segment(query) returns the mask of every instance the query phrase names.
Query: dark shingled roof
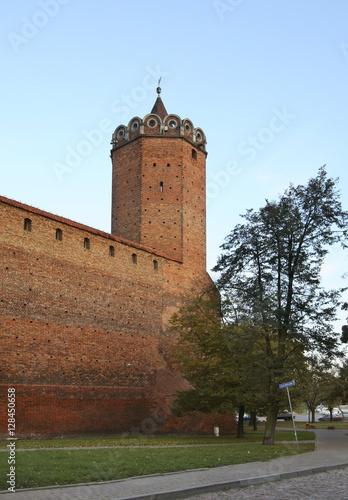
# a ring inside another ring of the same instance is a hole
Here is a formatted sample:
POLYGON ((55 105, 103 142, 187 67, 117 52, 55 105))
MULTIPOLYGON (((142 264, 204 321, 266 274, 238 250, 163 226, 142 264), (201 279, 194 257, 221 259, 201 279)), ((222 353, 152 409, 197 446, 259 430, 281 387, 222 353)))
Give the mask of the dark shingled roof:
POLYGON ((152 113, 156 114, 163 120, 168 114, 160 96, 159 94, 154 105, 151 112, 152 113))

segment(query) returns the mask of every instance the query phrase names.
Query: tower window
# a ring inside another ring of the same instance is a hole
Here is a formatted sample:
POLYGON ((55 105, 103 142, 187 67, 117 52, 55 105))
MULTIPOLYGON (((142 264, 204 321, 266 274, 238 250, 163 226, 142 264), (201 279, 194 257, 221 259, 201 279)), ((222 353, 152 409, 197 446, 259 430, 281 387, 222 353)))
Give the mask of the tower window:
POLYGON ((90 242, 89 238, 84 238, 84 248, 88 250, 90 249, 90 242))
POLYGON ((63 233, 61 229, 57 228, 56 231, 56 240, 61 241, 62 241, 62 239, 63 233))
POLYGON ((152 128, 153 128, 157 125, 157 121, 156 120, 152 118, 152 120, 151 118, 148 122, 148 125, 152 128))
POLYGON ((154 270, 158 270, 158 261, 156 260, 153 261, 154 270))
POLYGON ((156 163, 153 163, 153 166, 156 167, 156 163))
POLYGON ((122 139, 125 135, 125 131, 124 129, 120 129, 117 134, 117 139, 122 139))
POLYGON ((192 149, 192 157, 193 159, 197 159, 197 153, 195 149, 192 149))
POLYGON ((139 126, 139 122, 137 121, 136 121, 132 123, 131 127, 131 131, 134 132, 137 130, 138 130, 139 126))
POLYGON ((137 264, 137 256, 134 252, 132 255, 132 262, 135 264, 137 264))
POLYGON ((115 255, 115 250, 114 246, 110 246, 109 249, 109 256, 114 257, 115 255))
POLYGON ((170 163, 167 163, 167 167, 170 167, 170 163))
POLYGON ((24 223, 24 230, 30 232, 31 230, 31 219, 27 218, 25 218, 24 223))
POLYGON ((164 185, 163 181, 160 181, 160 192, 163 192, 163 185, 164 185))

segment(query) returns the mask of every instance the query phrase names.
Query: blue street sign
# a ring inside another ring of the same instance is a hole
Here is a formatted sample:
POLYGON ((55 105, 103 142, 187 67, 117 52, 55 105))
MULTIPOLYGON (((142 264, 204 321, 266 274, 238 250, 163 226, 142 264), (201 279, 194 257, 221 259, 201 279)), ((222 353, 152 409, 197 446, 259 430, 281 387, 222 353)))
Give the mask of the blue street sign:
POLYGON ((293 381, 295 380, 288 382, 280 384, 279 383, 279 388, 282 388, 280 389, 288 387, 293 386, 295 385, 295 381, 293 381))

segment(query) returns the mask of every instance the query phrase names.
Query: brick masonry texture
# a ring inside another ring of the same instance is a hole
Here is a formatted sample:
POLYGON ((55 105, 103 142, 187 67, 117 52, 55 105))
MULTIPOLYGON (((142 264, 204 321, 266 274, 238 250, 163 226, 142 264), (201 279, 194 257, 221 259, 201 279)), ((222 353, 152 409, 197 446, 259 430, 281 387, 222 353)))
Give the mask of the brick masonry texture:
POLYGON ((205 152, 193 147, 189 142, 179 137, 140 137, 113 151, 113 186, 112 233, 145 245, 176 259, 183 260, 192 257, 204 268, 206 259, 205 250, 206 233, 205 226, 205 152), (192 151, 196 152, 197 158, 192 158, 192 151))
MULTIPOLYGON (((18 436, 63 434, 79 432, 174 432, 178 428, 191 432, 212 432, 212 418, 193 415, 180 420, 170 416, 169 406, 176 391, 188 387, 187 382, 168 363, 178 336, 168 328, 169 319, 178 306, 181 294, 212 283, 205 269, 205 152, 199 150, 193 156, 193 146, 186 138, 149 136, 136 138, 113 152, 113 189, 112 234, 105 233, 0 196, 0 314, 2 359, 0 370, 0 433, 7 435, 7 387, 16 387, 16 431, 18 436)), ((234 421, 228 416, 220 421, 222 433, 233 428, 234 421)))

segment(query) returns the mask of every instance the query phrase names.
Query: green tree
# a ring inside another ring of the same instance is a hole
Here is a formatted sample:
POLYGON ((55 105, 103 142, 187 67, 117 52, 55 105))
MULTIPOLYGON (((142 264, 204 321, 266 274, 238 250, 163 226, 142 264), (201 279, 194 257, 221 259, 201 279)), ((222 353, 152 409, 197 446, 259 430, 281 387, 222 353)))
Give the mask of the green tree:
POLYGON ((297 377, 297 387, 298 393, 302 400, 306 405, 311 414, 311 422, 315 423, 315 415, 316 409, 325 399, 327 392, 327 374, 315 361, 311 361, 304 373, 297 377))
POLYGON ((327 371, 323 373, 323 380, 324 378, 323 389, 324 394, 323 397, 323 403, 328 407, 330 414, 330 420, 333 421, 333 413, 334 407, 339 406, 342 400, 342 392, 338 376, 338 374, 332 371, 327 371))
POLYGON ((341 403, 346 405, 347 403, 348 405, 348 361, 346 361, 344 365, 340 368, 339 372, 339 376, 338 378, 340 390, 341 399, 341 403))
POLYGON ((191 390, 178 392, 175 403, 172 408, 174 414, 180 415, 188 411, 199 410, 207 413, 212 411, 223 412, 231 412, 238 409, 239 418, 238 423, 238 437, 244 437, 243 420, 244 410, 255 413, 258 408, 265 404, 264 391, 265 370, 263 365, 264 355, 260 346, 260 337, 256 327, 248 323, 237 325, 226 320, 221 312, 219 297, 209 292, 204 292, 192 297, 186 297, 181 308, 171 319, 172 328, 180 334, 180 340, 174 350, 174 359, 181 372, 191 385, 191 390))
POLYGON ((238 305, 238 310, 252 322, 264 325, 267 367, 269 379, 268 415, 263 444, 273 444, 276 420, 282 397, 278 384, 284 381, 286 361, 296 350, 300 353, 318 350, 327 360, 338 353, 339 340, 332 327, 340 297, 340 290, 325 291, 321 286, 321 267, 331 245, 346 241, 348 214, 342 208, 335 180, 328 178, 323 166, 315 178, 310 179, 306 186, 290 186, 277 201, 266 201, 266 205, 257 211, 250 210, 244 215, 245 223, 237 225, 222 245, 223 252, 213 270, 221 273, 218 283, 221 292, 229 296, 230 300, 238 305))
MULTIPOLYGON (((343 325, 342 328, 341 342, 344 343, 348 343, 348 323, 347 325, 343 325)), ((344 302, 341 307, 342 310, 348 310, 348 303, 346 302, 344 302)))

